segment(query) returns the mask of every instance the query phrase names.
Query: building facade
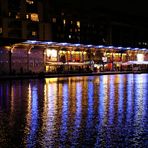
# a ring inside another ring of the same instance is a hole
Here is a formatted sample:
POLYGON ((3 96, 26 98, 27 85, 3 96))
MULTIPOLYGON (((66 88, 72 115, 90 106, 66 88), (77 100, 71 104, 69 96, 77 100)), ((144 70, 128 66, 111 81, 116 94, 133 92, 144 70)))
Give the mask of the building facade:
POLYGON ((6 1, 0 0, 0 38, 4 40, 7 40, 8 44, 10 42, 11 44, 11 40, 17 41, 29 39, 49 40, 51 39, 51 35, 50 28, 51 28, 50 23, 46 23, 46 22, 43 15, 43 10, 44 8, 42 2, 35 0, 4 0, 6 1))
POLYGON ((95 45, 76 44, 56 42, 44 42, 40 41, 28 40, 28 41, 20 43, 15 44, 11 46, 7 46, 0 48, 0 74, 25 74, 30 73, 28 74, 39 73, 71 73, 75 72, 79 73, 82 72, 86 72, 115 71, 129 71, 133 70, 133 67, 138 67, 138 71, 148 71, 148 50, 145 48, 118 47, 113 46, 95 45))
POLYGON ((49 41, 60 42, 79 43, 83 44, 104 45, 125 46, 147 48, 148 44, 148 31, 146 22, 144 18, 127 15, 117 12, 111 12, 106 9, 102 11, 101 8, 93 9, 94 10, 84 8, 81 4, 77 9, 76 5, 79 5, 79 1, 75 1, 75 8, 72 4, 65 1, 50 0, 0 0, 0 45, 12 43, 28 40, 34 40, 49 41))

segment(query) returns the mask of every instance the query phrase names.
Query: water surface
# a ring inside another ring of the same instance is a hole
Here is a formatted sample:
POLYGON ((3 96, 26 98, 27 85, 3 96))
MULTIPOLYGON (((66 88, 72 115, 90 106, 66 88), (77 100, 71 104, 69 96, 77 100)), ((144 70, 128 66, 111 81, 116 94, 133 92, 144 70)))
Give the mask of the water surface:
POLYGON ((25 147, 29 148, 38 147, 42 148, 51 147, 105 147, 109 148, 116 147, 148 147, 148 74, 121 74, 117 75, 87 76, 77 77, 54 78, 25 80, 0 81, 0 148, 10 148, 25 147))

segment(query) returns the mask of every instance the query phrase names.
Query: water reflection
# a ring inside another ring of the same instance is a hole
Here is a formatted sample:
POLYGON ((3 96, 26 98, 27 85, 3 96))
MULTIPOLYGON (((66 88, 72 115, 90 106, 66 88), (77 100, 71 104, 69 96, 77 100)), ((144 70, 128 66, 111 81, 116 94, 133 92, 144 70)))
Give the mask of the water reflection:
POLYGON ((30 128, 29 133, 27 139, 27 147, 34 147, 36 143, 37 139, 36 141, 37 136, 38 120, 38 98, 37 91, 38 91, 36 87, 37 86, 33 86, 31 92, 32 90, 31 99, 31 112, 30 117, 31 119, 29 127, 30 128))
POLYGON ((82 83, 80 82, 79 81, 76 85, 76 110, 74 122, 74 126, 73 128, 74 130, 72 136, 72 142, 73 146, 75 146, 79 144, 80 133, 81 131, 80 129, 81 127, 82 110, 82 83))
POLYGON ((125 75, 114 75, 94 76, 55 78, 50 78, 43 80, 28 80, 0 81, 0 147, 7 147, 11 145, 13 147, 19 147, 20 145, 23 147, 68 147, 70 146, 75 147, 79 146, 88 147, 116 147, 118 144, 118 147, 146 147, 148 143, 148 97, 147 99, 148 93, 147 89, 148 87, 148 74, 129 74, 125 75))

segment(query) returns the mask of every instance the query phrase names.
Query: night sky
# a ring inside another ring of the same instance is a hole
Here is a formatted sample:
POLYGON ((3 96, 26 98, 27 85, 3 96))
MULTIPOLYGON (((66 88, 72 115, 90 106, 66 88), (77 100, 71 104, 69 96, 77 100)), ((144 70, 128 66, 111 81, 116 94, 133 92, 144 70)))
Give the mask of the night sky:
POLYGON ((144 17, 148 17, 148 6, 146 2, 144 1, 138 0, 133 1, 129 0, 130 1, 124 0, 117 0, 119 1, 111 0, 87 0, 89 1, 83 0, 54 0, 54 3, 60 6, 64 6, 65 5, 67 7, 71 7, 73 9, 81 9, 89 11, 93 11, 93 9, 98 9, 98 12, 101 9, 103 9, 105 12, 107 8, 107 11, 113 12, 112 11, 124 13, 126 15, 132 15, 144 17))

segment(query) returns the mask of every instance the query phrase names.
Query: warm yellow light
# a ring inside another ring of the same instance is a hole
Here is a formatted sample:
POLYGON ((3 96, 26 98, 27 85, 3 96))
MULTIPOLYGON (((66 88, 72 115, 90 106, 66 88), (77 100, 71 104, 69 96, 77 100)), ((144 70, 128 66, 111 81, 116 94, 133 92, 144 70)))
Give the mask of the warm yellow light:
POLYGON ((20 19, 20 14, 19 12, 16 16, 16 19, 20 19))
POLYGON ((34 21, 39 21, 39 18, 37 13, 31 13, 31 20, 34 21))
POLYGON ((26 19, 29 19, 29 15, 27 13, 26 15, 26 19))
POLYGON ((36 36, 37 34, 37 32, 36 31, 32 31, 32 36, 36 36))
POLYGON ((31 5, 32 4, 34 3, 33 0, 26 0, 27 3, 31 5))
POLYGON ((5 46, 5 50, 6 48, 7 50, 12 52, 12 50, 10 46, 5 46))
POLYGON ((71 39, 71 35, 69 35, 69 39, 71 39))
POLYGON ((52 22, 55 23, 56 23, 56 18, 52 18, 52 22))
POLYGON ((137 61, 140 61, 138 62, 144 61, 144 55, 142 54, 137 54, 137 61))
POLYGON ((60 54, 65 54, 67 52, 65 51, 59 51, 60 54))
POLYGON ((80 21, 77 21, 77 25, 80 29, 80 21))
POLYGON ((57 56, 57 50, 53 49, 48 49, 46 50, 47 56, 48 57, 56 58, 57 56))
POLYGON ((57 50, 54 50, 53 48, 52 53, 52 57, 55 57, 56 59, 57 55, 57 50))
POLYGON ((103 62, 107 62, 107 57, 102 57, 103 62))
POLYGON ((64 18, 63 22, 64 26, 66 24, 66 20, 64 18))
POLYGON ((46 50, 47 54, 47 57, 50 57, 51 55, 51 50, 49 49, 46 50))
POLYGON ((59 78, 46 78, 45 81, 47 86, 49 83, 56 83, 58 79, 59 78))

